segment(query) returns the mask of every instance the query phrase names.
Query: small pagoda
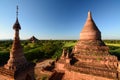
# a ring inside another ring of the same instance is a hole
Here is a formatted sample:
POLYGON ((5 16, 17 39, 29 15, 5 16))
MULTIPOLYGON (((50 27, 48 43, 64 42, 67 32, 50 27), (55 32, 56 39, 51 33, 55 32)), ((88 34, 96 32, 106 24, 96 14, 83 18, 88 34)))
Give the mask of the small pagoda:
POLYGON ((24 55, 22 46, 21 45, 19 35, 19 31, 21 28, 21 27, 18 20, 18 7, 17 5, 16 20, 16 21, 14 25, 13 24, 13 28, 15 31, 15 35, 14 39, 10 53, 10 57, 7 63, 7 64, 4 65, 4 67, 0 67, 0 80, 34 80, 34 66, 36 66, 32 63, 27 62, 27 61, 24 55))
POLYGON ((38 41, 38 39, 34 36, 33 36, 28 40, 33 43, 34 43, 38 41))

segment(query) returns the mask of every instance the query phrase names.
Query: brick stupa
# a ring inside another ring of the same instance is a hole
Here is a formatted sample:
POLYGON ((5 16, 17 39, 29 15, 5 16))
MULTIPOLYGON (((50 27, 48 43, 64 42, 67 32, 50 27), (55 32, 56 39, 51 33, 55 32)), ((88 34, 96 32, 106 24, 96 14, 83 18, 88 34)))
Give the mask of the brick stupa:
MULTIPOLYGON (((14 23, 13 28, 15 31, 15 35, 14 40, 12 46, 12 48, 10 52, 10 57, 6 65, 5 64, 3 68, 2 66, 0 69, 0 80, 34 80, 34 69, 33 71, 34 67, 34 64, 30 63, 28 63, 24 55, 22 46, 21 45, 19 35, 19 31, 21 28, 20 23, 19 25, 18 17, 16 19, 15 25, 14 23)), ((18 15, 18 11, 17 11, 17 15, 18 15)), ((18 6, 17 9, 18 10, 18 6)))
POLYGON ((25 58, 23 53, 23 49, 20 43, 19 34, 19 30, 21 29, 20 25, 18 21, 18 18, 17 18, 15 23, 13 27, 14 31, 15 29, 15 34, 14 41, 12 45, 12 48, 10 52, 10 57, 6 65, 5 66, 6 69, 12 69, 10 70, 14 69, 12 70, 17 70, 22 66, 27 64, 27 62, 26 58, 25 58))
POLYGON ((72 53, 70 53, 64 50, 63 51, 61 58, 56 62, 56 70, 61 72, 61 71, 65 74, 63 78, 63 80, 116 80, 120 79, 119 70, 119 63, 117 57, 110 55, 109 50, 109 49, 101 39, 101 33, 99 29, 97 27, 95 23, 92 18, 91 12, 89 10, 88 15, 88 17, 84 26, 80 34, 80 39, 75 46, 72 51, 72 53))
POLYGON ((74 64, 73 62, 74 66, 74 69, 72 70, 76 70, 76 69, 80 72, 88 74, 92 74, 93 75, 105 77, 115 79, 119 78, 118 77, 117 68, 118 70, 118 62, 117 57, 110 55, 108 46, 106 46, 104 42, 101 39, 101 33, 99 29, 97 27, 95 23, 92 18, 91 12, 89 10, 88 15, 88 17, 84 26, 80 34, 80 39, 75 46, 73 50, 74 58, 77 60, 74 64))
POLYGON ((88 12, 88 17, 84 26, 80 34, 80 39, 77 44, 76 44, 73 52, 75 53, 86 54, 90 54, 99 55, 97 54, 103 55, 101 54, 105 55, 108 55, 109 53, 109 49, 104 43, 101 39, 101 33, 99 29, 97 27, 95 23, 92 18, 92 16, 90 12, 88 12))

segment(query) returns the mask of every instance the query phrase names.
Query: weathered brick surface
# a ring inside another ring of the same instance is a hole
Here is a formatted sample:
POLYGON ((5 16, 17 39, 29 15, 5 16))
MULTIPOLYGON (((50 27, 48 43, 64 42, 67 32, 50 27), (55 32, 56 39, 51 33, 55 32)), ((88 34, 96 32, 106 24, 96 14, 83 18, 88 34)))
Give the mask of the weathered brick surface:
POLYGON ((104 42, 101 39, 101 33, 94 22, 90 13, 89 11, 88 13, 88 17, 82 31, 81 31, 80 35, 80 39, 75 46, 72 51, 72 52, 69 57, 67 57, 65 56, 69 54, 64 51, 63 52, 64 54, 62 56, 58 61, 56 65, 57 69, 66 71, 65 72, 65 74, 63 80, 116 80, 120 79, 120 73, 119 75, 120 70, 118 66, 120 65, 118 61, 117 57, 110 55, 108 46, 106 46, 104 42))
POLYGON ((19 31, 21 28, 20 24, 19 23, 18 18, 16 18, 16 21, 13 27, 13 28, 15 31, 15 35, 14 39, 10 53, 10 57, 6 65, 3 66, 5 67, 1 67, 0 70, 0 80, 34 80, 34 66, 36 65, 27 62, 27 61, 24 55, 22 46, 21 45, 19 37, 19 31))
POLYGON ((72 71, 65 71, 65 74, 63 80, 113 80, 115 79, 110 79, 103 77, 97 76, 86 74, 76 72, 72 71))

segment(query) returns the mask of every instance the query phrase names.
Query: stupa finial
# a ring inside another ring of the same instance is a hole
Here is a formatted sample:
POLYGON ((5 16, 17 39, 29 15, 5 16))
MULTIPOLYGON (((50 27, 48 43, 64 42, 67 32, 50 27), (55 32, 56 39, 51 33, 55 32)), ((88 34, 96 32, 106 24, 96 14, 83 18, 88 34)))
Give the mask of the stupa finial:
POLYGON ((17 4, 16 9, 16 21, 14 25, 13 24, 13 29, 18 30, 22 29, 21 28, 21 27, 18 20, 18 9, 19 9, 17 4))
POLYGON ((18 9, 19 9, 17 4, 16 9, 16 18, 18 18, 18 9))
POLYGON ((88 19, 92 19, 92 15, 90 9, 88 12, 88 19))

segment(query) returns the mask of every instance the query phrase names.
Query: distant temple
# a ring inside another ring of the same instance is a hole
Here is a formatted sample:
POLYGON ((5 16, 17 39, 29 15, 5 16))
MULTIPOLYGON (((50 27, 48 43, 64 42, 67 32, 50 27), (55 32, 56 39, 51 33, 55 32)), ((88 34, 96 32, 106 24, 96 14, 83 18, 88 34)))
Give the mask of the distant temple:
POLYGON ((22 45, 21 47, 19 35, 19 31, 21 28, 21 27, 18 20, 18 5, 17 7, 16 21, 14 25, 13 24, 13 28, 15 31, 15 35, 14 39, 10 53, 10 57, 7 63, 7 64, 4 65, 4 67, 0 67, 0 80, 34 80, 34 64, 27 62, 27 61, 24 55, 22 45))
MULTIPOLYGON (((109 49, 104 43, 101 39, 101 33, 99 29, 97 27, 95 23, 92 18, 91 12, 89 10, 88 15, 88 16, 85 24, 80 34, 80 39, 77 43, 73 49, 72 53, 71 53, 67 50, 63 50, 62 56, 61 57, 56 63, 56 71, 61 72, 59 73, 64 73, 62 80, 114 80, 120 80, 120 72, 119 74, 120 66, 117 57, 110 55, 109 50, 109 49)), ((57 80, 57 79, 54 75, 51 80, 53 79, 57 80)))
POLYGON ((38 39, 34 36, 33 36, 28 40, 33 43, 34 43, 38 41, 38 39))

